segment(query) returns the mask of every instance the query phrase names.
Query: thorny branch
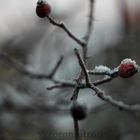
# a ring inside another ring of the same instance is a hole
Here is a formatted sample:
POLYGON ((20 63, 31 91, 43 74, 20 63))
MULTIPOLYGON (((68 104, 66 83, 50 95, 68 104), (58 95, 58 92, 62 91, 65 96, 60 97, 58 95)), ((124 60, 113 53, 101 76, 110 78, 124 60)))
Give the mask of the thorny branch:
MULTIPOLYGON (((87 87, 93 90, 94 92, 95 90, 96 95, 101 99, 109 103, 114 106, 120 108, 118 109, 129 111, 131 112, 140 111, 140 105, 128 105, 122 102, 123 101, 118 101, 114 100, 111 96, 104 94, 106 93, 99 88, 98 87, 97 88, 95 84, 90 82, 89 74, 88 74, 84 63, 83 62, 82 58, 81 58, 77 49, 74 50, 76 50, 75 54, 76 53, 78 61, 79 61, 79 66, 80 64, 81 68, 85 73, 85 77, 87 78, 84 78, 89 80, 86 80, 87 84, 87 87)), ((104 81, 107 82, 111 80, 112 80, 112 78, 108 78, 107 80, 107 77, 104 81)), ((100 80, 101 84, 103 81, 102 82, 100 80)))
POLYGON ((85 44, 86 43, 82 40, 81 40, 74 35, 66 26, 64 23, 60 22, 60 23, 56 21, 52 18, 49 16, 46 17, 49 19, 50 23, 51 23, 56 26, 60 27, 62 29, 67 33, 69 37, 73 39, 75 42, 81 46, 84 46, 85 44))
POLYGON ((85 44, 83 48, 83 58, 85 62, 87 59, 88 46, 87 48, 89 40, 92 32, 93 24, 93 16, 94 4, 94 0, 90 0, 89 5, 89 19, 87 27, 87 31, 84 37, 82 38, 85 40, 85 44))
POLYGON ((92 25, 93 17, 94 4, 94 0, 90 0, 89 5, 90 12, 89 13, 89 19, 87 29, 87 31, 84 37, 82 38, 86 41, 86 45, 87 44, 90 38, 92 31, 93 23, 92 25))
POLYGON ((77 57, 82 70, 82 71, 84 74, 87 85, 91 84, 90 83, 90 80, 86 67, 84 63, 84 59, 83 61, 77 49, 74 50, 77 57))
MULTIPOLYGON (((86 65, 87 60, 88 56, 87 58, 88 48, 88 43, 91 35, 93 23, 93 6, 94 0, 90 0, 89 3, 89 18, 87 27, 87 31, 84 37, 82 38, 85 40, 85 44, 83 44, 82 49, 83 57, 82 55, 83 59, 83 60, 85 63, 86 65)), ((76 99, 78 97, 79 89, 78 88, 80 87, 76 86, 74 90, 72 95, 71 100, 76 99)), ((78 86, 81 81, 83 77, 83 71, 81 70, 79 74, 77 79, 76 79, 78 86)))

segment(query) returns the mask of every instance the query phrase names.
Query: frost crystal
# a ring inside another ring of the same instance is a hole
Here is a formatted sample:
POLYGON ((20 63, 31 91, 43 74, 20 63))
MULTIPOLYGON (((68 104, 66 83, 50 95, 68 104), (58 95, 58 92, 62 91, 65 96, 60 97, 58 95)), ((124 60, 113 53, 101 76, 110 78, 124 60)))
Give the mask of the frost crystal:
POLYGON ((106 66, 100 65, 99 66, 95 66, 95 72, 110 72, 112 70, 106 66))
POLYGON ((134 65, 135 66, 137 66, 136 62, 134 62, 136 61, 129 58, 127 58, 123 60, 122 59, 121 64, 130 64, 130 63, 134 65))

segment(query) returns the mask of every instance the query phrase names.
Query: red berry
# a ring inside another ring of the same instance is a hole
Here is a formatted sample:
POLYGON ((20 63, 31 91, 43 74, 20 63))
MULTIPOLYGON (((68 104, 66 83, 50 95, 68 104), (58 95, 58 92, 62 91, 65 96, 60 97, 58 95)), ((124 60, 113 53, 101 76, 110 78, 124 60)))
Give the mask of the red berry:
POLYGON ((118 68, 118 72, 119 76, 124 78, 128 78, 132 76, 138 71, 138 67, 135 61, 127 58, 128 59, 124 59, 121 63, 118 68))
POLYGON ((36 8, 36 13, 40 18, 44 18, 49 15, 51 11, 51 7, 46 1, 42 0, 38 0, 36 8))

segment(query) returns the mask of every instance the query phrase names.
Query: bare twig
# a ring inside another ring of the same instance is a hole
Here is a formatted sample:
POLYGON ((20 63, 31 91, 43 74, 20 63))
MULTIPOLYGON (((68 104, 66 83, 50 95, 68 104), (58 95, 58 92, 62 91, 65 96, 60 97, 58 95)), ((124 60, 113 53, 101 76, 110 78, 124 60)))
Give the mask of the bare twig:
POLYGON ((27 69, 26 68, 23 64, 19 62, 15 59, 9 56, 8 54, 4 53, 1 52, 0 55, 0 60, 4 61, 4 62, 12 67, 19 72, 26 76, 31 77, 29 78, 40 79, 47 79, 51 80, 50 79, 56 83, 58 81, 56 81, 52 78, 58 69, 63 59, 62 55, 61 57, 53 69, 51 73, 47 75, 48 74, 43 74, 35 73, 31 71, 30 71, 27 69))
POLYGON ((64 56, 61 56, 57 63, 56 64, 52 71, 49 75, 49 78, 55 77, 54 76, 61 64, 63 60, 64 56))
POLYGON ((140 105, 130 105, 126 104, 121 101, 117 101, 115 100, 110 96, 105 94, 105 92, 99 92, 101 93, 97 93, 97 96, 101 99, 109 103, 114 106, 120 108, 118 109, 132 112, 140 111, 140 105))
MULTIPOLYGON (((93 2, 95 1, 91 0, 90 0, 89 5, 90 9, 89 7, 89 19, 88 24, 87 31, 84 37, 82 38, 86 41, 85 42, 81 47, 82 47, 83 59, 83 60, 85 63, 86 65, 87 58, 87 54, 88 50, 87 46, 88 46, 89 39, 91 35, 92 28, 93 22, 92 23, 93 19, 93 2)), ((82 80, 83 76, 83 71, 81 70, 79 74, 77 79, 77 83, 78 83, 82 80)), ((77 95, 76 95, 74 92, 73 94, 71 98, 72 100, 74 96, 79 96, 77 95)), ((77 89, 73 90, 75 91, 77 89)), ((78 94, 78 92, 76 93, 78 94)))
POLYGON ((86 69, 86 66, 80 55, 78 51, 78 49, 74 49, 76 55, 79 62, 79 66, 80 65, 83 72, 86 80, 86 84, 89 85, 90 83, 90 79, 88 73, 86 69))
MULTIPOLYGON (((51 90, 59 88, 73 88, 78 87, 76 88, 83 89, 88 88, 86 83, 81 83, 78 85, 74 83, 65 81, 61 82, 63 81, 59 81, 59 82, 56 83, 58 84, 55 84, 49 87, 46 88, 49 90, 51 90)), ((110 77, 107 77, 103 78, 103 79, 92 82, 92 84, 96 85, 95 86, 103 84, 109 82, 115 78, 110 77)), ((73 100, 73 96, 71 99, 73 100)), ((75 93, 74 94, 75 96, 75 93)))
POLYGON ((73 34, 72 33, 65 25, 64 23, 60 22, 60 23, 56 21, 49 16, 46 17, 49 19, 50 23, 51 23, 56 26, 60 27, 62 29, 67 33, 70 38, 71 38, 77 43, 81 46, 84 46, 85 44, 86 43, 82 40, 81 40, 78 38, 73 34))
POLYGON ((91 75, 106 75, 110 76, 112 75, 108 72, 101 72, 93 70, 88 70, 87 72, 91 75))
POLYGON ((84 62, 80 56, 80 55, 77 49, 75 49, 75 53, 79 62, 79 66, 80 65, 85 77, 87 87, 92 89, 97 93, 103 92, 100 90, 100 89, 93 84, 91 83, 90 78, 88 73, 84 62))
POLYGON ((103 84, 109 82, 115 78, 110 77, 106 77, 100 80, 94 81, 92 84, 96 85, 95 86, 103 84))
POLYGON ((76 87, 73 92, 71 99, 71 100, 76 101, 78 97, 78 92, 79 94, 80 88, 78 87, 76 87))
POLYGON ((75 140, 80 140, 79 127, 78 120, 74 119, 73 118, 74 124, 74 128, 75 140))
MULTIPOLYGON (((73 88, 77 85, 71 82, 63 81, 58 81, 56 82, 56 80, 52 81, 55 82, 56 84, 46 88, 48 89, 46 90, 52 90, 58 88, 73 88)), ((80 87, 79 86, 79 88, 80 88, 80 87)))
POLYGON ((93 16, 94 4, 94 0, 90 0, 89 3, 89 18, 87 26, 87 31, 84 37, 82 38, 85 40, 85 44, 83 48, 83 59, 86 64, 87 57, 88 59, 87 55, 88 51, 88 46, 87 48, 89 40, 92 32, 93 24, 93 16))
POLYGON ((76 78, 77 84, 77 85, 74 90, 72 95, 71 100, 77 100, 78 95, 80 88, 79 89, 78 85, 81 85, 79 84, 82 79, 83 73, 85 74, 85 75, 86 83, 90 83, 89 80, 90 80, 88 76, 86 74, 89 74, 85 72, 86 68, 85 69, 84 61, 82 60, 80 55, 77 49, 75 49, 75 53, 78 59, 80 66, 84 69, 81 70, 79 75, 77 79, 76 78))
POLYGON ((89 40, 92 32, 93 22, 93 16, 94 4, 94 0, 90 0, 89 5, 89 10, 90 8, 89 13, 89 19, 87 29, 87 31, 84 37, 83 38, 86 42, 87 44, 89 40))
MULTIPOLYGON (((50 80, 55 83, 57 84, 52 86, 53 87, 48 87, 47 89, 51 90, 55 88, 72 88, 76 87, 76 84, 70 81, 65 81, 67 80, 63 81, 61 80, 57 80, 53 78, 51 77, 53 76, 49 76, 53 74, 51 74, 45 75, 47 74, 42 74, 34 73, 26 69, 26 67, 21 63, 11 57, 5 53, 0 53, 0 60, 1 60, 5 62, 16 70, 22 74, 27 76, 31 78, 40 79, 46 79, 50 80)), ((54 68, 53 68, 55 72, 58 68, 58 64, 60 67, 60 62, 62 62, 62 57, 61 57, 54 68)), ((80 88, 87 88, 85 84, 80 83, 77 87, 80 88)), ((97 85, 101 83, 102 83, 102 79, 101 81, 96 81, 95 84, 97 85)), ((53 73, 55 73, 54 71, 53 73)))
POLYGON ((92 86, 88 87, 95 91, 97 96, 101 99, 105 101, 118 108, 122 110, 133 112, 133 113, 137 111, 140 111, 140 105, 128 105, 122 102, 123 101, 118 101, 114 99, 110 96, 105 94, 106 93, 94 85, 90 85, 92 86))
POLYGON ((116 67, 115 69, 108 71, 104 72, 100 72, 95 70, 88 70, 87 72, 91 75, 105 75, 109 76, 113 78, 114 76, 114 78, 118 76, 118 69, 116 67))
POLYGON ((32 78, 42 79, 43 78, 48 78, 48 75, 41 74, 37 74, 37 75, 34 73, 30 73, 32 72, 28 71, 24 65, 13 58, 11 58, 8 54, 4 53, 0 53, 0 60, 4 61, 4 62, 12 67, 19 72, 23 74, 32 78))

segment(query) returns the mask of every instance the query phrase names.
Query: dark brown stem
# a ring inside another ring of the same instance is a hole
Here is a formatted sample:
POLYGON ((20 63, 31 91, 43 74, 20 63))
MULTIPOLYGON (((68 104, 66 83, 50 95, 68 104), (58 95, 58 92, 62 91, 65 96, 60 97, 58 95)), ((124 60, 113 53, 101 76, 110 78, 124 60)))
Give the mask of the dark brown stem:
POLYGON ((87 72, 91 75, 105 75, 109 76, 113 78, 114 76, 114 78, 118 76, 118 68, 113 68, 115 69, 105 72, 101 72, 94 70, 88 70, 87 72))
POLYGON ((81 46, 84 46, 85 44, 86 43, 82 40, 81 40, 78 38, 73 34, 72 33, 65 25, 64 23, 60 23, 56 21, 49 16, 46 17, 49 19, 50 23, 51 23, 56 26, 60 27, 62 29, 67 33, 70 38, 71 38, 77 43, 81 46))
POLYGON ((47 75, 48 74, 43 74, 35 73, 31 71, 30 71, 27 69, 26 68, 23 64, 19 62, 15 59, 9 56, 8 54, 4 53, 0 53, 0 60, 5 62, 6 64, 11 66, 12 67, 16 70, 24 75, 34 79, 50 79, 54 81, 56 84, 56 82, 53 78, 54 75, 57 71, 59 67, 62 62, 63 58, 63 56, 61 56, 59 60, 52 70, 52 71, 51 73, 47 75))
POLYGON ((74 123, 74 130, 75 140, 80 140, 79 127, 78 120, 74 119, 73 119, 74 123))
POLYGON ((92 32, 93 24, 93 18, 94 4, 94 0, 90 0, 89 5, 89 10, 90 8, 89 15, 89 19, 87 29, 87 31, 84 37, 82 38, 86 41, 86 45, 87 44, 90 38, 92 32))
POLYGON ((91 84, 90 83, 90 79, 89 76, 87 72, 86 66, 79 53, 78 49, 75 49, 75 53, 79 62, 79 66, 80 65, 85 77, 87 85, 91 84))
MULTIPOLYGON (((87 27, 87 31, 84 37, 83 38, 85 41, 83 45, 81 46, 82 48, 83 57, 82 55, 83 58, 83 62, 84 61, 86 65, 87 61, 87 57, 88 49, 88 44, 91 34, 93 24, 92 20, 93 22, 93 2, 95 1, 91 0, 90 0, 89 5, 89 19, 87 27)), ((82 69, 79 73, 77 80, 79 83, 83 78, 83 73, 82 69)), ((74 95, 73 94, 71 98, 73 98, 74 95)), ((87 78, 86 80, 88 80, 87 78)))
POLYGON ((61 56, 60 58, 54 67, 52 71, 49 75, 49 78, 55 77, 54 76, 61 64, 64 58, 64 56, 61 56))
POLYGON ((140 111, 140 105, 130 105, 126 104, 121 101, 117 101, 112 98, 111 96, 107 95, 103 92, 99 92, 98 94, 97 92, 97 96, 101 99, 109 103, 114 106, 119 108, 121 110, 130 111, 128 112, 133 112, 133 113, 137 111, 140 111))
POLYGON ((88 47, 89 40, 92 32, 93 24, 93 16, 94 4, 94 0, 90 0, 89 5, 89 18, 87 26, 87 31, 84 37, 83 38, 85 41, 85 45, 83 47, 83 59, 86 64, 87 59, 88 47))

